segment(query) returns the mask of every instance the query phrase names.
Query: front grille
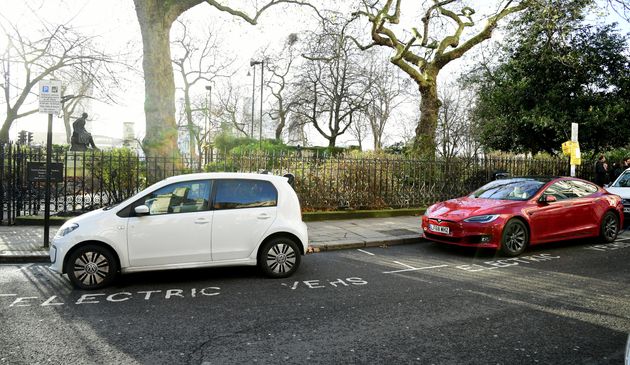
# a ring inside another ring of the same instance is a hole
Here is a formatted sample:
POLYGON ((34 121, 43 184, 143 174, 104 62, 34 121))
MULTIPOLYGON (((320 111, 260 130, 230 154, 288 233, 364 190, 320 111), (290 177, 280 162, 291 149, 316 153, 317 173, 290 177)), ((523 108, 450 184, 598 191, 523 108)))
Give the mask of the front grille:
POLYGON ((442 219, 433 218, 429 218, 429 221, 432 221, 438 223, 444 222, 451 223, 456 223, 455 221, 442 219))

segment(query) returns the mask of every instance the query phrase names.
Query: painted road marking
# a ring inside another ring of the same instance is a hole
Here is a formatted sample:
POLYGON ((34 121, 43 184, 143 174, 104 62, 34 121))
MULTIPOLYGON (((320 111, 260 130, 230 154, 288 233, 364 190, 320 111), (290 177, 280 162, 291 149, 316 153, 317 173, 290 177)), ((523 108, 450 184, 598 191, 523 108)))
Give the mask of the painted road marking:
POLYGON ((383 272, 383 274, 388 274, 404 272, 431 269, 446 267, 448 267, 448 265, 441 265, 426 267, 418 268, 412 267, 408 265, 403 264, 401 265, 409 267, 411 268, 398 270, 383 272))
POLYGON ((356 250, 366 254, 373 256, 376 255, 370 252, 366 251, 365 251, 361 249, 358 249, 356 250))

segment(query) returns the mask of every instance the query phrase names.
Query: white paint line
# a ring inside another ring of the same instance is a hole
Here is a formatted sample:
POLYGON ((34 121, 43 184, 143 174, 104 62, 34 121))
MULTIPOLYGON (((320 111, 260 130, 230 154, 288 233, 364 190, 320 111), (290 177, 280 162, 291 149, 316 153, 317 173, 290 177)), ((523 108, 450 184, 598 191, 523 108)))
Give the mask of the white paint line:
POLYGON ((630 240, 630 238, 618 238, 614 241, 619 241, 630 240))
POLYGON ((5 296, 17 296, 17 294, 0 294, 0 297, 5 296))
POLYGON ((415 267, 396 261, 392 261, 395 263, 406 267, 411 269, 415 269, 415 267))
POLYGON ((358 249, 356 250, 366 254, 373 256, 376 255, 370 252, 366 251, 365 251, 361 249, 358 249))
POLYGON ((404 272, 413 271, 423 270, 430 269, 446 267, 449 265, 439 265, 437 266, 426 267, 420 268, 414 268, 398 270, 393 271, 383 272, 383 274, 387 274, 404 272))

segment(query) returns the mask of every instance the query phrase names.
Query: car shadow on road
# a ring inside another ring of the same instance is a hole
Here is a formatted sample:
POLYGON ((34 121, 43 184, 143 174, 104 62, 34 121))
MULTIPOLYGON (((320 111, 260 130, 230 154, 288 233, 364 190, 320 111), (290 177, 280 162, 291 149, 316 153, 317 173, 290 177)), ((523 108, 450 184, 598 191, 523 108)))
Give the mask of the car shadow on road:
MULTIPOLYGON (((438 254, 469 258, 496 259, 508 257, 503 255, 497 250, 492 248, 483 248, 465 247, 440 243, 434 242, 430 242, 428 247, 432 252, 438 254)), ((547 252, 553 250, 561 250, 574 248, 578 247, 582 248, 595 245, 607 245, 600 238, 584 238, 565 241, 551 242, 530 246, 520 255, 538 254, 547 252)))
POLYGON ((112 286, 120 288, 135 286, 170 285, 179 284, 188 286, 197 283, 207 284, 213 280, 230 281, 236 281, 257 279, 264 280, 264 276, 260 273, 257 267, 249 266, 243 266, 239 267, 198 268, 192 269, 180 269, 134 273, 130 273, 118 276, 112 286))

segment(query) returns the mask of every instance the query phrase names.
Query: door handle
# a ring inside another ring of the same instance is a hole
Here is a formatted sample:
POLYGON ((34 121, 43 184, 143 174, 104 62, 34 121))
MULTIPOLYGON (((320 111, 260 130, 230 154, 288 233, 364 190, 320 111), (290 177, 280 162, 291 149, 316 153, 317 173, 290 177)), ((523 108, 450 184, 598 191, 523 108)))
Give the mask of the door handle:
POLYGON ((205 224, 209 223, 209 220, 201 218, 196 220, 195 219, 195 224, 205 224))
POLYGON ((270 217, 271 216, 266 213, 262 213, 257 216, 258 219, 262 220, 270 218, 270 217))

